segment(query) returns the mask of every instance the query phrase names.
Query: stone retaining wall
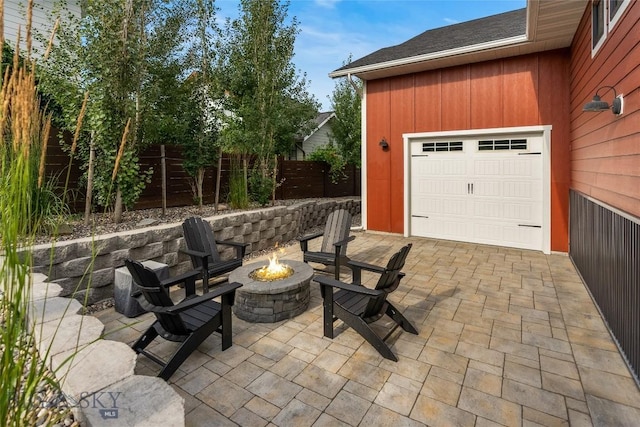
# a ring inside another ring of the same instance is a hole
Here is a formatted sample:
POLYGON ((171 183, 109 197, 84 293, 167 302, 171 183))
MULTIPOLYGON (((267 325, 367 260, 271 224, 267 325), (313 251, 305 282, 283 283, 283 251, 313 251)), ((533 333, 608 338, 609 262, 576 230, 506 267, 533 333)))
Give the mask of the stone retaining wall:
MULTIPOLYGON (((124 265, 124 259, 131 258, 139 261, 152 260, 166 264, 170 267, 171 275, 179 274, 192 268, 189 257, 179 251, 185 247, 181 223, 175 223, 75 240, 57 242, 53 248, 50 244, 35 246, 33 250, 33 271, 45 274, 50 282, 56 283, 62 287, 61 296, 73 295, 77 300, 90 304, 113 296, 114 270, 124 265)), ((287 242, 315 227, 324 225, 328 213, 340 208, 347 209, 353 216, 361 212, 360 198, 340 198, 327 200, 307 201, 292 205, 226 214, 206 218, 211 225, 217 239, 248 243, 247 254, 272 247, 279 243, 287 242)), ((222 258, 233 256, 233 249, 220 246, 222 258)))

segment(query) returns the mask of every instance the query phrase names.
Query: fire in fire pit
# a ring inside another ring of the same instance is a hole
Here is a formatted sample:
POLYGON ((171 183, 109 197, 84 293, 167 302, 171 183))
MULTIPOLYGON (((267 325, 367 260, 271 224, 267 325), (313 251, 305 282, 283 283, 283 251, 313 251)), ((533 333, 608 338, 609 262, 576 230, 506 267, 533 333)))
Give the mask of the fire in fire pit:
POLYGON ((284 279, 293 275, 294 271, 290 266, 280 263, 275 252, 272 257, 269 257, 269 264, 267 265, 252 271, 249 275, 253 280, 268 282, 284 279))

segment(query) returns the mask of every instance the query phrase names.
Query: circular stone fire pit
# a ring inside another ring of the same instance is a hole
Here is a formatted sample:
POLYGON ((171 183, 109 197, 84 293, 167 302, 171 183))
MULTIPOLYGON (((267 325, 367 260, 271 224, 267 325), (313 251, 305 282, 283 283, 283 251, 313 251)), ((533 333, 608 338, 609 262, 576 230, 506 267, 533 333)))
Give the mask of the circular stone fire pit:
POLYGON ((308 306, 310 297, 310 282, 313 275, 313 268, 303 262, 287 260, 280 261, 294 269, 294 274, 287 278, 273 281, 260 281, 252 279, 249 275, 260 267, 267 265, 268 261, 259 262, 243 265, 232 272, 229 277, 229 282, 237 282, 244 285, 236 290, 236 296, 233 310, 237 317, 250 322, 263 323, 271 323, 292 318, 304 312, 308 306))

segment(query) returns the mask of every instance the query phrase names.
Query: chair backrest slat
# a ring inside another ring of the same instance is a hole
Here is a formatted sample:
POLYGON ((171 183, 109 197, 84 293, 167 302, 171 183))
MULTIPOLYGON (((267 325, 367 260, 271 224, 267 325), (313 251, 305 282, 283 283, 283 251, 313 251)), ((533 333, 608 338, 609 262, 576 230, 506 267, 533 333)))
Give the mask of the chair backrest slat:
POLYGON ((376 290, 382 290, 386 292, 378 297, 374 297, 370 299, 365 310, 363 317, 370 318, 382 316, 385 305, 384 304, 388 294, 394 291, 398 287, 402 277, 401 270, 404 266, 408 254, 413 244, 407 244, 391 257, 387 264, 385 270, 381 275, 375 287, 376 290))
MULTIPOLYGON (((182 225, 186 244, 189 249, 202 252, 209 254, 208 261, 210 265, 220 261, 220 257, 213 232, 209 224, 199 217, 190 217, 184 221, 182 225)), ((195 267, 201 267, 201 260, 194 258, 197 264, 195 267)))
MULTIPOLYGON (((325 226, 323 238, 320 251, 332 253, 335 252, 334 243, 346 239, 349 235, 351 226, 352 218, 349 212, 344 209, 339 209, 332 212, 328 215, 325 226)), ((347 245, 341 247, 341 255, 346 255, 347 245)))
MULTIPOLYGON (((161 284, 155 272, 139 262, 127 259, 125 263, 132 277, 145 300, 140 302, 142 307, 148 309, 153 306, 158 307, 171 307, 174 305, 166 289, 161 284)), ((154 313, 161 326, 168 332, 177 335, 185 335, 189 333, 179 314, 161 313, 154 313)))

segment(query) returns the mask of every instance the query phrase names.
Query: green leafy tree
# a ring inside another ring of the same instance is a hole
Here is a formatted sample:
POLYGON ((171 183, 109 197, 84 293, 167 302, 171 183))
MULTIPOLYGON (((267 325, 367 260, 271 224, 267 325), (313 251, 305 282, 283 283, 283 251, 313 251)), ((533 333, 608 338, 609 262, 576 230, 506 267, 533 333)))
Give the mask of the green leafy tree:
MULTIPOLYGON (((336 116, 332 123, 329 135, 329 144, 318 148, 308 156, 309 160, 323 161, 329 164, 331 178, 334 183, 344 176, 344 169, 346 165, 354 165, 359 167, 361 163, 361 102, 362 80, 355 80, 341 79, 336 82, 333 92, 329 97, 332 108, 336 116)), ((347 65, 351 61, 351 57, 343 64, 347 65)))
MULTIPOLYGON (((329 98, 330 99, 332 108, 336 115, 335 119, 332 123, 329 135, 330 140, 336 147, 339 154, 343 159, 344 163, 360 166, 361 162, 361 102, 362 80, 350 80, 344 78, 337 81, 333 91, 329 98)), ((351 60, 351 56, 344 64, 347 65, 351 60)))
POLYGON ((175 93, 176 83, 181 68, 177 58, 184 42, 183 29, 186 15, 181 2, 168 2, 160 0, 88 0, 86 5, 84 18, 60 26, 57 43, 42 68, 40 87, 60 107, 59 122, 63 128, 71 129, 85 93, 90 93, 87 109, 87 131, 79 141, 77 154, 84 168, 88 168, 90 146, 96 150, 93 187, 97 204, 114 209, 116 223, 120 220, 123 206, 131 206, 138 199, 152 171, 141 171, 137 155, 149 141, 167 139, 180 133, 175 128, 178 119, 168 107, 174 104, 168 100, 175 93), (125 127, 129 121, 131 126, 123 145, 124 150, 119 151, 125 127), (157 129, 172 130, 167 137, 161 136, 157 129), (119 163, 118 173, 113 177, 115 161, 119 163), (89 142, 89 131, 93 136, 89 142))
POLYGON ((281 3, 275 0, 242 0, 240 4, 241 17, 227 24, 227 38, 225 42, 225 52, 222 67, 224 85, 231 94, 226 99, 228 108, 232 113, 223 132, 223 139, 228 150, 243 158, 245 180, 248 175, 246 158, 248 154, 255 155, 255 160, 252 180, 260 189, 260 193, 271 192, 275 189, 274 163, 275 155, 287 153, 294 144, 294 136, 316 115, 317 103, 308 93, 306 76, 298 74, 292 62, 295 39, 298 29, 298 20, 294 18, 287 22, 288 2, 281 3), (270 181, 270 186, 265 186, 264 181, 270 181))
POLYGON ((191 70, 191 74, 185 83, 189 97, 187 102, 188 106, 183 110, 184 122, 189 125, 180 143, 184 148, 184 168, 193 179, 194 197, 200 206, 203 202, 203 186, 206 167, 212 166, 215 162, 220 153, 219 132, 222 122, 220 116, 222 112, 223 104, 219 100, 223 98, 217 78, 219 74, 214 73, 216 45, 220 39, 220 33, 216 21, 216 9, 213 0, 197 0, 190 3, 190 14, 192 18, 189 27, 192 29, 186 63, 187 68, 191 70))

